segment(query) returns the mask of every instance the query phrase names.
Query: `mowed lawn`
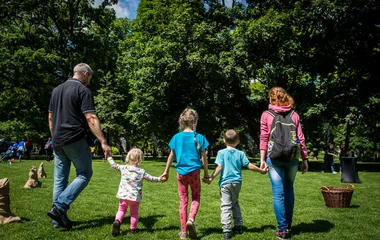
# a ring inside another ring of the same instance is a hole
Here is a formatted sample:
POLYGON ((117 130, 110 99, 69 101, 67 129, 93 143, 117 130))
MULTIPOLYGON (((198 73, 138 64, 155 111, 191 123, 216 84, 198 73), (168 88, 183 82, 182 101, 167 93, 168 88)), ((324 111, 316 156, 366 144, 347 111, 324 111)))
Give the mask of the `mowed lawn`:
MULTIPOLYGON (((69 218, 74 222, 73 230, 56 229, 52 227, 50 219, 46 214, 51 207, 53 180, 53 164, 42 160, 27 160, 15 163, 10 166, 5 163, 0 163, 0 178, 10 178, 10 189, 11 211, 22 219, 22 222, 0 225, 0 239, 148 239, 179 239, 180 226, 178 211, 179 201, 177 193, 176 175, 175 168, 171 168, 170 177, 167 183, 152 183, 145 180, 143 190, 143 199, 140 206, 138 233, 134 234, 128 233, 129 225, 128 213, 121 226, 121 235, 117 237, 111 236, 111 230, 119 200, 115 197, 120 178, 119 172, 111 168, 107 162, 100 160, 94 160, 93 165, 94 173, 91 182, 72 205, 68 213, 69 218), (40 180, 42 187, 34 189, 23 189, 24 185, 28 179, 28 173, 31 166, 38 166, 43 161, 48 178, 40 180)), ((303 175, 299 172, 296 179, 295 190, 296 198, 292 239, 380 239, 380 173, 370 168, 359 172, 362 184, 353 184, 355 188, 350 208, 327 208, 319 187, 326 186, 345 186, 349 185, 340 182, 340 174, 320 173, 317 168, 303 175)), ((264 175, 244 169, 243 174, 243 184, 239 199, 242 212, 245 229, 244 233, 233 237, 233 239, 275 239, 276 223, 273 210, 270 184, 268 174, 264 175)), ((202 184, 201 203, 195 224, 197 229, 199 239, 223 239, 220 221, 219 196, 218 182, 214 181, 211 185, 202 184)), ((152 175, 157 176, 161 175, 165 167, 165 162, 146 159, 140 166, 152 175)), ((75 169, 72 168, 70 180, 75 177, 75 169)), ((211 163, 209 174, 214 170, 211 163)), ((119 157, 116 162, 121 163, 119 157)))

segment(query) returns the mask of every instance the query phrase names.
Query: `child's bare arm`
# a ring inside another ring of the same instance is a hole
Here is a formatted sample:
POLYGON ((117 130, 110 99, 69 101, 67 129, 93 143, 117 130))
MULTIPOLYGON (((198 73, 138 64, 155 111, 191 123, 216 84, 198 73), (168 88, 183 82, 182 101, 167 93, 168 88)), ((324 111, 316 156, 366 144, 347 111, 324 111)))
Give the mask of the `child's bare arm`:
POLYGON ((256 166, 251 163, 250 162, 247 166, 249 170, 258 172, 262 174, 266 174, 267 170, 268 172, 268 167, 266 167, 263 169, 260 168, 256 166))
POLYGON ((169 177, 169 173, 170 167, 172 163, 174 154, 174 152, 175 151, 171 150, 168 157, 164 173, 161 176, 161 177, 163 181, 167 181, 169 177))
POLYGON ((218 165, 215 169, 211 176, 209 178, 205 178, 204 177, 203 182, 210 184, 220 172, 222 169, 222 165, 218 165))
POLYGON ((209 178, 208 171, 208 163, 207 156, 204 150, 202 153, 201 151, 201 160, 203 165, 204 171, 204 178, 209 178))

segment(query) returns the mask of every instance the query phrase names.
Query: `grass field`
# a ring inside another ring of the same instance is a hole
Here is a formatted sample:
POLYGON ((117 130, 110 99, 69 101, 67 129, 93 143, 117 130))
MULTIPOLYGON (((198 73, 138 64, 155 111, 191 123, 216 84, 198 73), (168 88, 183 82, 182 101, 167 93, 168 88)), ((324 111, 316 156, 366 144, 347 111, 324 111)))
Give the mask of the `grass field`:
MULTIPOLYGON (((10 189, 11 211, 22 219, 22 222, 0 225, 0 239, 125 239, 178 239, 180 228, 178 212, 179 203, 174 168, 171 169, 169 181, 165 183, 157 183, 145 182, 143 189, 143 199, 140 206, 139 222, 138 227, 140 231, 136 234, 129 234, 129 216, 125 218, 121 228, 121 235, 117 237, 112 237, 111 230, 119 200, 115 197, 120 178, 119 172, 110 168, 109 164, 100 160, 94 160, 93 165, 94 172, 92 180, 88 186, 72 205, 68 213, 69 217, 75 224, 72 230, 54 229, 49 218, 46 214, 50 209, 51 205, 53 178, 53 164, 45 162, 45 168, 48 178, 40 179, 43 187, 34 189, 24 189, 23 187, 28 178, 28 172, 31 166, 37 166, 44 160, 40 159, 17 162, 10 166, 4 163, 0 163, 0 178, 10 178, 10 189)), ((312 171, 303 175, 299 173, 296 180, 295 188, 296 200, 293 227, 293 239, 380 239, 380 173, 371 166, 366 167, 360 166, 359 176, 362 184, 354 184, 355 188, 350 208, 326 208, 320 189, 323 186, 344 186, 348 185, 340 182, 340 174, 319 173, 320 161, 311 163, 312 171)), ((270 184, 268 175, 263 175, 247 170, 243 170, 243 184, 240 196, 240 201, 245 229, 244 233, 233 237, 233 239, 275 239, 276 224, 272 205, 270 184)), ((217 180, 210 185, 202 184, 201 206, 195 223, 197 228, 199 239, 223 239, 220 222, 219 191, 217 180)), ((156 176, 161 175, 165 167, 165 161, 154 161, 150 159, 145 161, 140 165, 149 173, 156 176)), ((72 168, 71 179, 74 178, 74 168, 72 168)))

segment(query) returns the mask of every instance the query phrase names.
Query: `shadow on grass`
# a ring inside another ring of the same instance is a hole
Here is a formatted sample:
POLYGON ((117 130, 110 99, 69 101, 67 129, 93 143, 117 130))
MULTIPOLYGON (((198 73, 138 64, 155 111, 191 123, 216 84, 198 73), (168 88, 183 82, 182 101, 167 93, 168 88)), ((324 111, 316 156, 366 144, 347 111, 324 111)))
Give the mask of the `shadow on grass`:
MULTIPOLYGON (((379 172, 380 170, 380 163, 378 162, 357 162, 355 166, 357 172, 379 172)), ((319 172, 322 170, 323 164, 323 160, 316 161, 314 160, 310 160, 308 166, 309 164, 309 170, 307 171, 314 172, 319 172)), ((335 162, 334 165, 334 167, 336 171, 339 170, 339 163, 335 162)), ((329 171, 325 169, 324 171, 326 172, 330 172, 329 171)))
MULTIPOLYGON (((171 230, 178 229, 178 226, 168 226, 160 229, 154 228, 155 223, 159 220, 158 219, 163 217, 166 215, 152 215, 154 216, 140 217, 139 216, 138 232, 151 232, 165 230, 171 230), (143 225, 146 228, 142 228, 143 225)), ((74 226, 72 230, 76 231, 80 231, 80 230, 108 225, 112 226, 113 221, 114 223, 115 217, 113 216, 108 216, 106 217, 105 217, 88 221, 73 221, 74 226)), ((129 227, 130 221, 130 217, 128 216, 123 219, 123 225, 128 225, 128 229, 129 227)), ((125 235, 128 234, 128 230, 121 234, 121 235, 125 235)))
POLYGON ((249 232, 258 233, 263 232, 267 229, 273 229, 273 230, 277 228, 273 225, 264 225, 259 228, 255 227, 256 228, 244 229, 244 232, 249 232))
POLYGON ((302 223, 292 227, 292 234, 295 235, 302 233, 309 232, 316 233, 329 232, 334 226, 334 224, 326 220, 313 220, 313 223, 302 223))
POLYGON ((220 234, 222 233, 222 229, 220 228, 209 228, 205 229, 205 231, 200 231, 198 235, 198 239, 206 237, 209 235, 216 233, 220 233, 220 234))
MULTIPOLYGON (((159 220, 158 219, 163 217, 166 215, 152 215, 154 216, 140 217, 139 217, 138 221, 139 221, 137 229, 138 229, 136 233, 133 234, 144 233, 149 232, 147 233, 152 233, 156 231, 168 231, 178 229, 178 226, 174 226, 174 225, 161 228, 154 228, 155 223, 159 220), (142 228, 142 224, 144 227, 146 228, 142 228)), ((123 223, 129 226, 126 228, 129 229, 130 217, 127 217, 123 219, 123 223)), ((132 235, 129 231, 125 230, 121 232, 121 236, 132 235)))
MULTIPOLYGON (((325 232, 329 232, 334 226, 334 224, 326 220, 313 220, 313 223, 302 223, 292 227, 292 233, 293 235, 297 235, 301 233, 309 232, 318 233, 325 232)), ((263 225, 263 226, 256 228, 244 228, 243 232, 260 233, 264 232, 265 230, 270 229, 274 230, 277 228, 273 225, 263 225)), ((197 237, 199 238, 198 239, 207 237, 207 236, 215 233, 219 234, 222 234, 222 229, 220 228, 209 228, 197 237)))
MULTIPOLYGON (((204 238, 212 234, 223 234, 223 231, 221 227, 219 228, 208 228, 204 231, 203 231, 199 234, 198 239, 204 238)), ((275 229, 275 226, 273 225, 264 225, 259 228, 251 228, 249 229, 244 226, 243 228, 243 232, 251 232, 258 233, 263 232, 267 229, 275 229)))
POLYGON ((73 221, 73 229, 71 229, 75 231, 78 230, 82 230, 84 229, 97 227, 105 225, 112 225, 113 221, 114 223, 115 217, 113 216, 106 216, 108 217, 104 217, 97 219, 95 219, 87 221, 73 221))

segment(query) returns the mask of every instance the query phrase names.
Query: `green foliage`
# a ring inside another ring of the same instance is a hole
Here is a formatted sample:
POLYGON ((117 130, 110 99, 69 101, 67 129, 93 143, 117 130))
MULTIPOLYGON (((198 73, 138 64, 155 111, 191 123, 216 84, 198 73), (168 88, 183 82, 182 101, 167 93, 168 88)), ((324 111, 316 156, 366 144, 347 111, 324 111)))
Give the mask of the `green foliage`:
POLYGON ((120 154, 119 149, 116 147, 112 147, 112 153, 113 155, 117 155, 120 154))
POLYGON ((7 125, 7 121, 15 119, 12 125, 20 125, 13 128, 4 127, 2 134, 16 138, 25 135, 32 135, 38 140, 50 135, 47 124, 47 114, 50 95, 53 88, 71 76, 73 67, 80 62, 86 62, 94 69, 95 73, 92 87, 95 92, 98 88, 97 79, 102 79, 104 75, 115 70, 115 64, 118 56, 117 49, 119 39, 125 37, 128 30, 127 20, 121 20, 115 21, 115 12, 106 7, 118 1, 104 1, 99 8, 92 8, 91 1, 83 0, 55 1, 48 3, 44 1, 21 1, 17 0, 1 3, 0 14, 5 20, 0 23, 0 44, 1 48, 0 63, 0 95, 2 100, 0 104, 0 123, 7 125))
POLYGON ((177 130, 177 120, 180 113, 185 107, 194 107, 200 114, 197 131, 206 135, 213 146, 217 147, 220 134, 226 129, 235 128, 241 131, 242 136, 250 135, 258 146, 260 129, 260 115, 267 107, 268 102, 267 91, 274 86, 283 86, 293 96, 297 104, 296 111, 300 114, 308 145, 312 149, 320 149, 325 143, 324 135, 327 129, 334 129, 340 141, 344 141, 350 149, 358 148, 365 152, 372 151, 375 159, 379 140, 379 88, 377 82, 380 77, 378 69, 380 53, 380 7, 376 0, 362 1, 328 1, 322 0, 281 2, 277 1, 232 1, 232 7, 226 7, 227 1, 210 0, 198 1, 141 0, 136 20, 116 19, 114 10, 107 7, 118 1, 105 1, 97 8, 92 7, 93 1, 77 0, 47 2, 43 1, 17 0, 0 3, 0 16, 3 20, 0 24, 0 129, 2 135, 9 135, 14 139, 26 135, 44 139, 49 134, 46 118, 50 94, 53 88, 70 76, 74 65, 80 62, 87 62, 95 71, 91 88, 95 95, 98 113, 109 141, 116 144, 119 135, 126 135, 133 144, 148 146, 153 132, 165 148, 168 140, 177 130))
MULTIPOLYGON (((53 181, 53 164, 44 162, 45 170, 48 177, 38 180, 43 183, 41 188, 29 189, 22 188, 28 179, 28 172, 31 166, 37 166, 45 160, 41 157, 8 166, 4 163, 0 163, 0 176, 9 178, 10 184, 10 211, 21 218, 21 222, 0 225, 0 238, 24 240, 32 239, 60 239, 64 240, 79 239, 116 239, 112 235, 112 225, 120 201, 115 197, 120 179, 120 173, 110 167, 107 162, 99 160, 93 161, 93 176, 89 184, 70 207, 67 215, 74 223, 73 230, 54 229, 49 218, 46 214, 51 208, 53 181)), ((377 239, 380 233, 379 227, 380 221, 378 217, 379 211, 380 191, 373 191, 379 187, 380 175, 376 172, 370 172, 360 171, 359 175, 363 183, 355 185, 350 208, 327 208, 320 190, 321 186, 348 186, 340 182, 340 175, 324 174, 318 171, 302 174, 298 172, 295 184, 295 205, 293 223, 293 238, 302 240, 307 239, 377 239), (348 232, 347 229, 356 229, 348 232)), ((178 209, 179 201, 175 169, 171 167, 169 181, 165 183, 154 183, 145 181, 143 188, 143 197, 139 210, 138 232, 134 234, 128 233, 129 227, 129 212, 125 217, 121 227, 121 238, 134 239, 177 239, 180 228, 178 209)), ((239 198, 245 228, 243 234, 234 236, 235 240, 262 239, 275 239, 276 222, 273 210, 270 182, 268 175, 263 175, 244 169, 242 174, 243 182, 239 198)), ((222 229, 220 221, 220 210, 219 187, 216 180, 209 185, 202 184, 200 206, 195 223, 198 235, 202 239, 216 240, 222 238, 222 229)), ((140 166, 153 176, 160 176, 165 168, 165 162, 160 162, 147 157, 140 166)), ((379 169, 377 164, 361 164, 367 169, 379 169)), ((72 168, 69 180, 71 182, 75 177, 75 172, 72 168)), ((116 162, 121 164, 121 157, 115 157, 116 162)))

